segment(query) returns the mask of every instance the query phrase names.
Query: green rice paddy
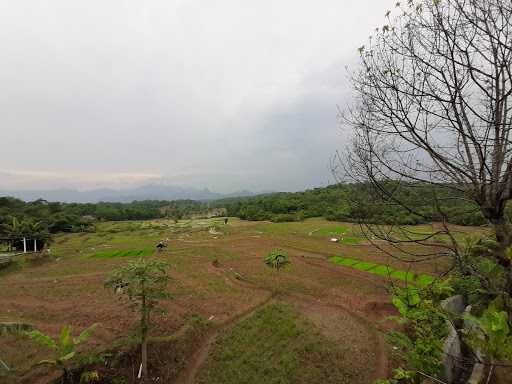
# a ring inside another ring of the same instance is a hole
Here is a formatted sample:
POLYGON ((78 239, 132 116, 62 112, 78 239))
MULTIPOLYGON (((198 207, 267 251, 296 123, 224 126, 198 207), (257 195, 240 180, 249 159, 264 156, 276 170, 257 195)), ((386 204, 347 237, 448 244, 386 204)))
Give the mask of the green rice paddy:
POLYGON ((129 250, 111 250, 103 251, 95 253, 92 257, 100 259, 107 259, 121 257, 142 257, 152 255, 155 250, 146 248, 147 249, 141 249, 135 250, 131 249, 129 250))
POLYGON ((420 287, 424 287, 431 284, 435 280, 432 276, 425 274, 421 274, 417 275, 411 272, 396 270, 393 268, 386 265, 382 265, 370 262, 364 262, 349 258, 338 256, 334 256, 329 259, 332 263, 356 269, 377 275, 387 277, 394 279, 413 283, 420 287))
POLYGON ((320 229, 314 233, 317 235, 325 236, 326 235, 341 235, 347 232, 349 228, 345 226, 329 226, 320 229))

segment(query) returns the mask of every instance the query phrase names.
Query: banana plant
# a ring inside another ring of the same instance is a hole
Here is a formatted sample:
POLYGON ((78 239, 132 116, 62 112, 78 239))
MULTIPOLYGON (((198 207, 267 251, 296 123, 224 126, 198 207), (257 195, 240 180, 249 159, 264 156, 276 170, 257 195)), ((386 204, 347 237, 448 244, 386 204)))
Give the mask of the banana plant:
POLYGON ((11 236, 20 236, 24 234, 26 225, 26 222, 18 220, 16 217, 12 217, 12 219, 11 223, 5 224, 3 226, 3 231, 7 234, 11 236))
POLYGON ((63 327, 58 337, 55 339, 43 333, 38 330, 34 330, 26 333, 30 338, 41 345, 49 348, 54 351, 54 358, 40 361, 38 365, 51 365, 63 370, 63 382, 66 383, 70 380, 69 367, 68 369, 70 363, 75 357, 77 353, 77 346, 82 343, 88 340, 92 332, 96 328, 97 324, 94 324, 81 332, 78 337, 73 337, 71 331, 72 331, 71 326, 67 325, 63 327))
MULTIPOLYGON (((288 254, 282 249, 274 249, 265 257, 264 262, 267 266, 278 272, 287 265, 289 264, 288 254)), ((276 281, 274 281, 274 286, 273 293, 277 295, 279 285, 280 285, 278 278, 278 273, 275 274, 276 281)))
POLYGON ((278 271, 286 265, 289 264, 288 256, 286 252, 284 250, 278 249, 274 249, 266 256, 264 261, 267 266, 271 268, 275 269, 278 271))
POLYGON ((41 221, 35 221, 28 219, 19 219, 15 217, 12 217, 12 221, 8 224, 4 224, 2 228, 5 233, 14 237, 19 236, 39 234, 40 232, 44 231, 43 224, 41 221))

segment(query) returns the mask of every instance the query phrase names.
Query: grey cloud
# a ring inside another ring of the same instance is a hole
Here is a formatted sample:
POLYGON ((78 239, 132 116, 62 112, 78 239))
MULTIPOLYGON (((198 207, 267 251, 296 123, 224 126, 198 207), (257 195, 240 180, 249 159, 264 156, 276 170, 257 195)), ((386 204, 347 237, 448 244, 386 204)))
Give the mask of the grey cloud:
POLYGON ((348 97, 345 65, 355 63, 356 48, 383 19, 389 0, 322 0, 313 2, 275 1, 244 2, 237 0, 200 1, 196 0, 114 1, 18 0, 0 2, 0 45, 3 51, 0 66, 0 127, 2 134, 1 171, 25 172, 22 183, 0 173, 0 185, 20 187, 40 186, 108 186, 110 174, 160 175, 170 183, 186 184, 226 192, 243 189, 294 190, 329 182, 328 157, 345 143, 336 124, 336 104, 343 104, 348 97))

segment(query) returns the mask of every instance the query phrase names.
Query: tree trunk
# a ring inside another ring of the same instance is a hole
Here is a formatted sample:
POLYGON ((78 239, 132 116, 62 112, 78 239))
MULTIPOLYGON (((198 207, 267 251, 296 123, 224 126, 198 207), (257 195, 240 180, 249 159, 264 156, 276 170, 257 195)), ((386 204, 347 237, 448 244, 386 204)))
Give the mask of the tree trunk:
POLYGON ((143 333, 142 337, 141 350, 142 370, 142 377, 146 378, 148 374, 147 363, 147 335, 143 333))
POLYGON ((279 272, 278 268, 275 268, 273 272, 274 276, 274 286, 273 295, 276 296, 279 294, 280 285, 279 276, 279 272))
MULTIPOLYGON (((499 217, 495 218, 489 218, 495 230, 496 234, 496 240, 498 244, 497 255, 500 265, 505 269, 506 277, 506 292, 510 295, 512 295, 512 260, 508 257, 507 252, 508 248, 512 246, 512 226, 503 214, 499 217)), ((505 304, 509 306, 510 302, 505 304)))
POLYGON ((142 293, 141 314, 141 351, 142 373, 142 377, 146 378, 148 374, 147 363, 147 344, 148 322, 148 310, 146 301, 146 297, 144 288, 144 284, 142 282, 142 287, 143 295, 142 293))
POLYGON ((63 384, 70 384, 71 382, 69 372, 67 368, 63 367, 63 384))
POLYGON ((510 260, 505 255, 506 250, 511 246, 512 242, 512 230, 511 226, 504 217, 502 217, 495 220, 491 220, 492 223, 495 229, 496 235, 496 239, 499 245, 500 258, 503 257, 507 261, 510 266, 510 260))

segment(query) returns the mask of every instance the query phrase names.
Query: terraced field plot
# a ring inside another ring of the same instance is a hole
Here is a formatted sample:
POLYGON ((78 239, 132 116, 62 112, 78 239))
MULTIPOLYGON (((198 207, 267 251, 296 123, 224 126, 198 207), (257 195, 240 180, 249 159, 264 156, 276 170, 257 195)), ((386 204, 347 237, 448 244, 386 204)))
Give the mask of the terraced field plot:
MULTIPOLYGON (((226 226, 219 219, 199 220, 133 222, 101 223, 96 233, 58 235, 51 247, 51 255, 37 262, 14 265, 0 272, 0 321, 22 322, 55 336, 64 325, 71 325, 77 332, 95 322, 99 325, 85 348, 99 350, 122 346, 126 337, 134 328, 138 316, 118 296, 104 288, 103 283, 112 271, 138 257, 168 262, 173 280, 168 288, 174 299, 163 303, 166 314, 155 318, 156 325, 152 332, 155 342, 152 346, 154 380, 167 383, 191 383, 198 380, 226 380, 226 384, 242 383, 230 375, 228 379, 219 373, 226 345, 232 345, 232 336, 246 324, 254 335, 270 332, 267 321, 243 320, 277 292, 279 304, 289 308, 291 312, 277 310, 260 316, 273 317, 284 325, 292 318, 298 329, 287 335, 288 325, 281 334, 276 327, 277 337, 290 340, 282 348, 288 348, 289 367, 304 366, 304 353, 315 361, 315 352, 329 360, 330 367, 317 360, 319 365, 290 376, 289 383, 316 382, 328 372, 334 371, 340 383, 365 384, 387 373, 387 354, 378 331, 383 325, 382 320, 393 313, 384 276, 404 280, 407 265, 388 258, 365 241, 357 225, 312 219, 299 223, 246 222, 232 218, 226 226), (272 273, 262 260, 274 247, 288 251, 291 263, 278 274, 272 273), (201 332, 183 332, 192 319, 200 319, 201 332), (358 244, 329 242, 329 238, 333 233, 346 239, 355 238, 358 244), (154 250, 158 241, 168 239, 169 247, 161 252, 154 250), (337 254, 348 255, 336 260, 343 268, 328 259, 337 254), (338 356, 350 356, 350 367, 338 356), (366 372, 366 376, 354 375, 355 371, 366 372), (377 367, 369 372, 368 366, 377 367)), ((1 358, 13 369, 8 377, 0 377, 0 383, 47 383, 56 373, 47 367, 32 371, 28 369, 39 360, 52 357, 50 351, 36 347, 31 340, 11 335, 2 345, 1 358)), ((444 265, 416 264, 410 272, 418 276, 415 281, 421 284, 444 265)), ((139 368, 135 358, 125 361, 119 369, 128 384, 135 383, 131 373, 139 368)), ((286 373, 286 363, 281 371, 265 367, 265 377, 276 381, 286 373)), ((250 356, 244 355, 236 364, 250 364, 250 356)), ((262 353, 254 346, 254 359, 262 353)), ((249 337, 239 345, 253 344, 249 337)))
POLYGON ((347 348, 332 341, 322 335, 314 325, 303 318, 298 311, 287 305, 274 303, 259 310, 250 317, 239 322, 233 328, 221 333, 211 351, 209 358, 199 374, 199 384, 245 383, 260 384, 278 383, 282 384, 299 382, 304 383, 351 383, 358 374, 351 365, 347 348))
POLYGON ((381 265, 370 262, 362 262, 358 260, 339 256, 334 256, 329 259, 332 263, 352 268, 373 274, 412 283, 421 287, 424 287, 432 283, 435 279, 431 275, 423 274, 416 274, 412 272, 397 270, 387 265, 381 265))
POLYGON ((100 259, 106 259, 118 257, 141 257, 148 256, 154 253, 154 249, 137 249, 133 250, 131 249, 129 250, 111 250, 95 253, 92 257, 100 259))

